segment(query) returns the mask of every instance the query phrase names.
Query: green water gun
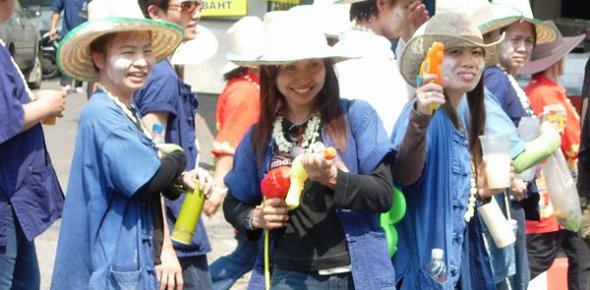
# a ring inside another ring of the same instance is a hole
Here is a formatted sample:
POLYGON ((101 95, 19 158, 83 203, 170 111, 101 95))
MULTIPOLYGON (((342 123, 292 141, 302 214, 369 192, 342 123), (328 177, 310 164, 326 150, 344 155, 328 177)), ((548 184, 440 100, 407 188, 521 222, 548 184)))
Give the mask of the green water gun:
POLYGON ((392 191, 392 205, 388 212, 380 214, 380 225, 384 230, 386 234, 387 241, 388 247, 388 252, 391 258, 397 250, 398 238, 398 234, 394 226, 394 224, 398 223, 404 216, 406 212, 406 201, 404 196, 400 189, 394 187, 392 191))

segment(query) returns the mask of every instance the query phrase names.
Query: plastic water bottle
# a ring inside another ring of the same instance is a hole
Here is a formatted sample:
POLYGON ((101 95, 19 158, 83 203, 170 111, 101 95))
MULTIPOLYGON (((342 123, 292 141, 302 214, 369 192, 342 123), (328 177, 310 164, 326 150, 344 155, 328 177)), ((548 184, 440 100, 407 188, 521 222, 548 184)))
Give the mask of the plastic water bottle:
POLYGON ((427 266, 427 270, 430 277, 434 280, 440 283, 444 283, 447 279, 447 269, 443 259, 444 255, 443 249, 437 248, 433 248, 431 252, 431 259, 427 266))
POLYGON ((164 137, 163 135, 164 127, 162 124, 156 123, 152 125, 152 139, 155 144, 164 144, 164 137))

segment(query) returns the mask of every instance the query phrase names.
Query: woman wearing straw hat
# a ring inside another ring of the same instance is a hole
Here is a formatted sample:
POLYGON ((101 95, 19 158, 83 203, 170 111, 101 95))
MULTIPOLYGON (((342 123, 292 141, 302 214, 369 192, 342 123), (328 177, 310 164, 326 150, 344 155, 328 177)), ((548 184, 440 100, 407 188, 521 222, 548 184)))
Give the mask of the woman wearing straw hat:
MULTIPOLYGON (((535 115, 529 105, 527 97, 514 78, 518 69, 522 67, 528 60, 534 46, 539 44, 554 41, 557 31, 552 25, 548 25, 541 20, 534 18, 528 1, 511 1, 497 0, 493 2, 510 7, 518 11, 521 15, 518 21, 508 25, 500 25, 488 30, 485 36, 493 39, 497 38, 501 33, 505 33, 505 37, 500 47, 497 65, 488 67, 484 72, 485 86, 496 99, 517 127, 522 117, 535 115)), ((517 221, 516 242, 514 246, 515 256, 515 275, 509 280, 513 289, 527 289, 530 275, 527 256, 525 230, 525 210, 522 208, 530 202, 534 203, 534 197, 522 203, 513 199, 510 203, 510 216, 517 221)), ((530 181, 527 190, 529 196, 535 196, 537 190, 535 182, 530 181)), ((506 264, 506 272, 508 267, 506 264)))
MULTIPOLYGON (((183 153, 176 147, 165 144, 158 147, 162 158, 158 160, 155 144, 132 105, 133 93, 143 85, 155 62, 169 55, 182 39, 182 30, 176 25, 144 19, 134 1, 93 0, 89 7, 89 21, 70 32, 63 40, 58 52, 58 65, 64 74, 82 80, 99 82, 100 86, 80 115, 76 143, 52 281, 52 289, 155 289, 160 287, 157 275, 162 277, 162 287, 174 288, 174 283, 169 284, 167 269, 162 270, 158 264, 167 262, 165 254, 175 256, 171 249, 161 248, 164 232, 160 192, 169 197, 178 196, 177 181, 184 186, 193 187, 192 179, 195 173, 181 175, 186 163, 183 153)), ((210 189, 211 179, 199 176, 206 192, 210 189)))
MULTIPOLYGON (((238 66, 228 61, 222 71, 227 84, 217 100, 216 117, 218 132, 211 150, 215 157, 215 168, 214 177, 218 185, 224 185, 221 195, 214 192, 204 205, 205 214, 212 215, 217 211, 227 192, 223 179, 232 168, 235 150, 246 132, 258 119, 260 107, 260 79, 257 67, 238 66)), ((241 277, 252 269, 258 253, 258 245, 256 241, 251 241, 241 232, 236 233, 237 246, 233 252, 219 258, 209 265, 214 290, 228 289, 241 277)), ((262 49, 264 30, 264 25, 260 18, 252 16, 247 16, 242 18, 229 28, 227 32, 234 57, 253 58, 260 56, 262 49)))
MULTIPOLYGON (((572 37, 562 37, 559 32, 556 40, 550 43, 537 45, 533 50, 530 61, 519 70, 518 74, 532 74, 531 82, 524 88, 533 110, 539 115, 547 114, 545 117, 552 118, 556 117, 561 134, 561 149, 564 155, 568 166, 573 176, 577 176, 577 166, 578 150, 580 142, 580 117, 565 94, 565 88, 558 84, 558 77, 563 75, 566 55, 584 39, 586 35, 580 35, 572 37)), ((583 240, 575 232, 562 228, 556 220, 555 215, 551 214, 550 216, 541 216, 541 221, 527 221, 527 249, 532 279, 548 269, 553 263, 560 249, 564 251, 568 258, 568 289, 588 289, 590 281, 590 252, 583 240)))
MULTIPOLYGON (((419 29, 409 42, 401 57, 401 73, 409 84, 416 85, 421 64, 434 40, 445 44, 443 76, 446 80, 444 88, 434 83, 429 83, 417 89, 417 97, 443 94, 446 102, 433 116, 427 134, 426 161, 420 178, 415 184, 401 188, 407 198, 407 210, 405 218, 397 225, 399 232, 399 249, 393 259, 401 289, 496 289, 481 234, 480 218, 473 219, 477 195, 483 198, 489 197, 494 192, 487 188, 483 171, 482 156, 478 137, 482 134, 485 120, 483 83, 482 76, 484 67, 495 62, 498 42, 486 45, 479 30, 473 26, 465 15, 450 12, 435 15, 419 29), (428 275, 426 271, 431 252, 435 248, 444 250, 447 277, 439 277, 438 281, 428 275), (457 107, 466 94, 471 118, 468 123, 463 123, 457 113, 457 107)), ((414 105, 413 101, 405 107, 393 133, 394 146, 399 144, 407 126, 408 112, 414 105)))
MULTIPOLYGON (((263 229, 270 231, 271 242, 267 278, 272 267, 272 279, 262 279, 262 259, 256 264, 250 283, 251 289, 261 289, 265 285, 274 289, 325 289, 332 285, 341 289, 394 289, 394 273, 387 251, 387 245, 384 234, 378 223, 378 213, 386 211, 391 207, 392 168, 395 157, 394 179, 399 171, 408 174, 411 184, 419 174, 424 154, 424 134, 429 117, 414 113, 406 141, 400 150, 408 153, 391 154, 388 138, 375 112, 366 102, 341 100, 332 62, 348 58, 327 45, 324 35, 312 27, 300 22, 288 12, 270 12, 265 15, 266 33, 262 56, 250 59, 231 59, 238 65, 260 65, 261 81, 261 112, 259 120, 246 134, 236 151, 233 168, 224 180, 229 190, 223 205, 225 217, 233 226, 254 240, 261 236, 263 229), (299 156, 310 180, 305 183, 300 206, 290 210, 282 198, 270 198, 263 201, 260 184, 262 179, 273 167, 291 163, 294 156, 299 156), (337 157, 330 162, 318 154, 309 153, 320 141, 337 149, 337 157), (409 159, 399 163, 408 167, 398 167, 398 161, 405 157, 409 159), (259 204, 262 210, 260 215, 256 209, 259 204)), ((427 110, 430 103, 442 103, 443 99, 431 98, 425 102, 420 101, 416 107, 420 110, 427 110)))
MULTIPOLYGON (((65 93, 60 91, 42 90, 34 93, 29 90, 24 77, 1 38, 0 41, 0 181, 0 289, 40 289, 40 275, 34 238, 41 234, 56 220, 61 216, 64 197, 49 155, 46 148, 43 130, 40 121, 46 118, 62 117, 65 107, 65 93)), ((0 26, 9 20, 17 4, 17 0, 0 0, 0 26)))

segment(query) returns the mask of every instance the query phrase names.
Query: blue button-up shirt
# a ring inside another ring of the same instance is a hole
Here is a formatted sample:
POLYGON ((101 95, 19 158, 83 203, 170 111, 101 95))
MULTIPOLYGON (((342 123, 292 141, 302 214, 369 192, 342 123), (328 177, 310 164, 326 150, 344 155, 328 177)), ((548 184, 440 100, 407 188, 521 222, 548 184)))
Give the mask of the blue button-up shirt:
POLYGON ((148 199, 137 193, 156 173, 160 166, 155 147, 115 103, 102 92, 98 90, 92 97, 79 117, 75 149, 73 157, 66 200, 56 256, 51 289, 158 289, 154 268, 152 240, 153 226, 152 216, 148 199))
POLYGON ((42 127, 39 123, 21 133, 24 122, 24 111, 23 104, 29 103, 31 100, 25 89, 25 85, 16 68, 12 63, 9 52, 4 46, 0 45, 0 207, 0 246, 6 246, 6 224, 7 204, 11 204, 21 228, 28 240, 32 240, 50 226, 57 219, 61 216, 64 199, 57 177, 46 149, 42 127))
MULTIPOLYGON (((466 135, 458 131, 444 110, 439 109, 432 118, 427 132, 426 159, 420 179, 413 185, 401 188, 406 198, 407 208, 405 217, 395 226, 399 232, 398 250, 393 260, 399 279, 403 278, 402 289, 455 289, 460 279, 463 285, 484 285, 485 280, 470 277, 485 277, 491 271, 481 236, 476 235, 471 240, 464 220, 470 188, 471 170, 471 159, 466 135), (444 249, 444 260, 448 270, 448 280, 444 283, 440 283, 432 279, 426 272, 426 267, 431 258, 432 248, 444 249), (485 268, 471 266, 473 263, 487 265, 485 268), (476 251, 469 251, 472 246, 476 251), (482 275, 473 275, 477 272, 482 275)), ((410 111, 414 107, 415 99, 406 106, 395 127, 392 137, 395 149, 399 147, 403 139, 408 124, 410 111)), ((477 230, 480 225, 475 224, 477 230)), ((463 289, 475 289, 470 287, 463 289)))
MULTIPOLYGON (((187 171, 195 168, 197 156, 195 141, 195 122, 194 117, 197 111, 198 105, 197 96, 191 92, 191 87, 181 81, 170 62, 165 59, 155 65, 144 87, 135 93, 134 102, 141 115, 156 112, 165 112, 169 114, 166 129, 165 142, 179 144, 184 150, 187 161, 187 171)), ((203 222, 200 218, 191 245, 184 245, 173 241, 178 257, 205 255, 211 248, 203 222)), ((185 197, 183 194, 181 197, 175 200, 166 200, 166 211, 169 229, 172 230, 185 197)))
POLYGON ((64 11, 63 16, 63 24, 60 33, 64 37, 66 34, 77 26, 85 22, 86 18, 82 18, 80 13, 87 9, 88 0, 54 0, 52 6, 52 10, 57 13, 64 11))
MULTIPOLYGON (((377 213, 373 212, 337 209, 337 213, 343 227, 350 257, 354 284, 356 289, 395 289, 393 268, 388 255, 385 234, 380 226, 377 213)), ((360 100, 351 101, 347 100, 341 100, 345 113, 349 107, 347 115, 347 144, 346 151, 339 155, 351 173, 369 174, 392 148, 382 124, 375 111, 368 103, 360 100)), ((269 169, 272 156, 274 141, 271 136, 261 167, 258 164, 251 143, 251 130, 249 130, 238 147, 234 159, 234 166, 224 181, 227 186, 237 199, 246 204, 253 205, 259 204, 262 200, 262 195, 260 191, 260 182, 269 169)), ((264 289, 262 251, 259 251, 259 258, 254 270, 249 286, 252 289, 264 289)), ((327 146, 335 146, 328 135, 322 129, 322 139, 327 146)))

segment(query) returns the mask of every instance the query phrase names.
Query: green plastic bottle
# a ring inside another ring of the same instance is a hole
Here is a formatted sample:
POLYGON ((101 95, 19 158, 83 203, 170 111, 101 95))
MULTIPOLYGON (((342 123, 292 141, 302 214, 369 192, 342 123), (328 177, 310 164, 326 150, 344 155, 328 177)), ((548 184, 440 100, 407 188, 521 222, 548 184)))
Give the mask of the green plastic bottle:
POLYGON ((199 180, 194 180, 195 186, 194 191, 187 191, 183 202, 171 236, 172 240, 183 244, 188 245, 192 242, 195 229, 198 223, 206 196, 199 190, 199 180))

